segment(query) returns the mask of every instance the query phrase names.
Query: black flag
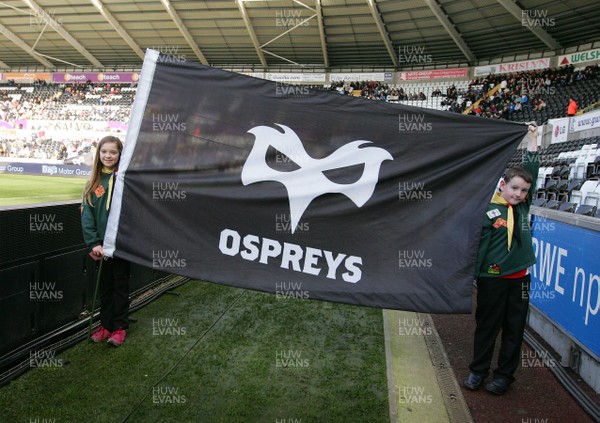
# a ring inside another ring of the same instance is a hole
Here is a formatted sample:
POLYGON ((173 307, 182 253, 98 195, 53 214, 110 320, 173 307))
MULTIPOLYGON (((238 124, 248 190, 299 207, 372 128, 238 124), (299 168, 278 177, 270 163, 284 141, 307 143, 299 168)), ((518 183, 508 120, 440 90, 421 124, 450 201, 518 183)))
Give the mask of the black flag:
POLYGON ((146 266, 217 283, 270 292, 282 297, 309 298, 369 306, 435 313, 470 313, 471 289, 482 220, 497 181, 528 130, 523 125, 350 97, 299 86, 290 86, 178 60, 149 50, 145 59, 118 174, 105 244, 106 253, 146 266))

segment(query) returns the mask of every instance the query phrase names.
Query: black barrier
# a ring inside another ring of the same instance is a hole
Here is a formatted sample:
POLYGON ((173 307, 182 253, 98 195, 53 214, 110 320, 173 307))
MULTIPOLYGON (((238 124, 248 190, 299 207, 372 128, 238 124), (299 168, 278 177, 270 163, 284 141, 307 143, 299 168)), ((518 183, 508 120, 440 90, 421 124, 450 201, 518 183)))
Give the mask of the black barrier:
MULTIPOLYGON (((84 312, 90 312, 98 266, 88 255, 89 250, 84 244, 81 232, 79 202, 71 202, 41 205, 0 208, 0 363, 5 362, 7 355, 26 344, 44 336, 67 324, 77 321, 84 312)), ((132 265, 130 287, 132 293, 166 276, 165 272, 132 265)))

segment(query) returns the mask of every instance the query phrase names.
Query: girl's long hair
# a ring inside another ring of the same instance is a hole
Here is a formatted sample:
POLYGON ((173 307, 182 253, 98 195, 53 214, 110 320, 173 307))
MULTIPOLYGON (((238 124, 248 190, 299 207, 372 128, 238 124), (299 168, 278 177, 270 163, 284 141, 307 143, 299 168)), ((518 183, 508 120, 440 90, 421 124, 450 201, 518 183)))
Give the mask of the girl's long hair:
POLYGON ((91 206, 92 206, 91 196, 93 191, 97 188, 100 183, 101 171, 103 166, 100 159, 100 151, 103 145, 107 143, 115 143, 119 152, 119 159, 114 170, 117 172, 123 148, 123 144, 119 138, 112 136, 106 136, 100 140, 97 146, 95 157, 92 170, 92 173, 83 193, 83 202, 91 206))

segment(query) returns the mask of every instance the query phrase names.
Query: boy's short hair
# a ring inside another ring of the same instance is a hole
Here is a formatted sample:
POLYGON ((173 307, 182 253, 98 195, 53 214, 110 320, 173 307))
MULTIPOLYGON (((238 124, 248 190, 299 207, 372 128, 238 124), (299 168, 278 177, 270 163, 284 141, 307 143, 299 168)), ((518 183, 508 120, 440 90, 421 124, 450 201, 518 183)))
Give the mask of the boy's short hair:
POLYGON ((532 184, 533 180, 533 176, 529 171, 522 167, 513 167, 507 169, 503 176, 504 181, 507 183, 515 177, 520 177, 527 183, 532 184))

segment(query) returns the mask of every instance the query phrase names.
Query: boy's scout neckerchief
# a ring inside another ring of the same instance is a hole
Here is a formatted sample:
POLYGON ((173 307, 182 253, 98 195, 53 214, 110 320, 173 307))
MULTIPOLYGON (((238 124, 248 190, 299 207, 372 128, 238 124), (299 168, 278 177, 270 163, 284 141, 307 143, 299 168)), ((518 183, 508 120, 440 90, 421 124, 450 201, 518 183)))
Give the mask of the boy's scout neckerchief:
POLYGON ((110 174, 110 176, 108 184, 108 197, 106 203, 106 209, 109 210, 112 192, 114 173, 113 171, 107 168, 103 167, 100 171, 105 174, 110 174))
POLYGON ((509 203, 502 197, 500 192, 496 192, 492 198, 491 203, 496 204, 505 205, 508 207, 507 216, 507 234, 508 238, 507 242, 508 246, 508 251, 510 251, 512 242, 514 227, 514 217, 513 208, 511 204, 509 203))

